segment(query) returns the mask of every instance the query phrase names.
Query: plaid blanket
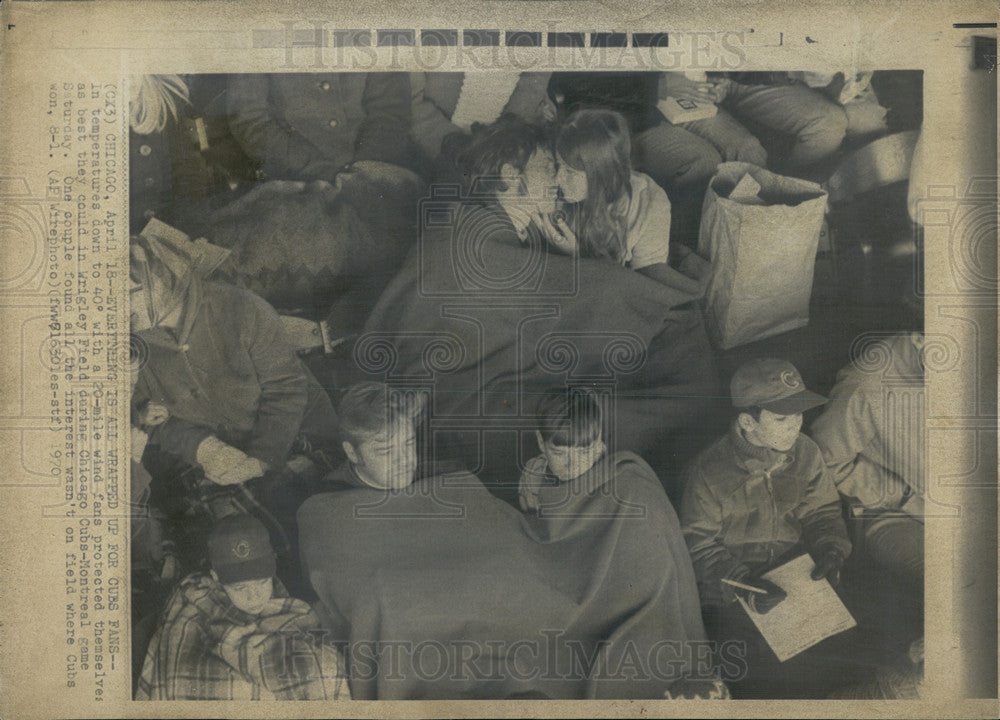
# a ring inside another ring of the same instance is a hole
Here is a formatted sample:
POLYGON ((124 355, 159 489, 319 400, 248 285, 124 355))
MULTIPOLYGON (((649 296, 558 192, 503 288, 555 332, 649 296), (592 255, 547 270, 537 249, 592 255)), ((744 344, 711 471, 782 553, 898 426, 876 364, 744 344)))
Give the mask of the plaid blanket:
MULTIPOLYGON (((260 615, 250 616, 234 606, 219 583, 206 574, 197 573, 183 580, 167 603, 162 625, 151 640, 136 692, 136 700, 240 700, 263 699, 290 700, 349 699, 342 657, 334 647, 322 642, 322 634, 312 632, 320 625, 317 616, 304 601, 287 597, 274 597, 260 615)), ((276 595, 286 593, 276 584, 276 595)))

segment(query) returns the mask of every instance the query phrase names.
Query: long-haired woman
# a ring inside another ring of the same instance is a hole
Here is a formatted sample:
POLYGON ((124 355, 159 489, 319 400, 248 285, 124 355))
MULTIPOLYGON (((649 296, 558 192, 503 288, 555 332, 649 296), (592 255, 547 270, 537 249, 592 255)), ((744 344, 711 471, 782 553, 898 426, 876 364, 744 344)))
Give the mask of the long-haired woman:
POLYGON ((667 195, 650 177, 632 170, 630 162, 630 138, 626 121, 618 112, 588 108, 572 114, 560 129, 556 145, 558 168, 557 179, 563 198, 571 207, 574 227, 558 217, 553 221, 542 218, 543 227, 556 247, 568 252, 579 252, 582 256, 605 258, 634 270, 668 261, 671 208, 667 195))

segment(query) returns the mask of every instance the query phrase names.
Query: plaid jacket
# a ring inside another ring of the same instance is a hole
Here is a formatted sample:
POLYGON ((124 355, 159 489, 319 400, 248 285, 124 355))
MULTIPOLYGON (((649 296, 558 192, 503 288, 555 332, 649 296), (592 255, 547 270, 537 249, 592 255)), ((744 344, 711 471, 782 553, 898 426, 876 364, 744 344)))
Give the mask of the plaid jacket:
MULTIPOLYGON (((287 597, 274 597, 261 614, 252 617, 234 606, 219 583, 206 574, 197 573, 183 580, 167 603, 162 625, 151 640, 136 692, 136 700, 239 700, 262 699, 293 700, 325 700, 350 699, 342 656, 334 647, 322 641, 322 635, 312 632, 319 627, 319 619, 304 601, 287 597)), ((276 595, 286 593, 276 584, 276 595)))

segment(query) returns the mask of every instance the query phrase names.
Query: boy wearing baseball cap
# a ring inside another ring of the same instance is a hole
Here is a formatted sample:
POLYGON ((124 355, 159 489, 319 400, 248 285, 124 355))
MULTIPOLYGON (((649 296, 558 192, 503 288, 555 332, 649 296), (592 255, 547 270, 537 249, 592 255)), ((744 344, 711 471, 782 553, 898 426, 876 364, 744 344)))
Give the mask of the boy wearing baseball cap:
POLYGON ((208 538, 209 572, 192 574, 181 582, 167 604, 160 627, 152 637, 135 694, 137 700, 213 699, 228 700, 286 699, 297 700, 349 698, 343 659, 337 649, 311 633, 321 625, 316 614, 305 601, 289 597, 275 576, 276 562, 266 528, 253 516, 240 514, 223 517, 213 528, 208 538))
POLYGON ((267 530, 257 519, 249 515, 232 515, 221 519, 215 526, 208 538, 208 551, 211 577, 217 582, 235 607, 249 615, 258 615, 273 597, 276 562, 267 530))
POLYGON ((781 588, 759 576, 802 552, 809 552, 815 562, 812 579, 828 578, 834 584, 851 549, 838 495, 816 443, 800 432, 804 411, 826 403, 826 398, 808 390, 793 364, 779 359, 758 359, 743 364, 732 377, 731 392, 736 415, 728 433, 702 452, 686 470, 681 516, 682 528, 691 554, 709 633, 732 638, 735 623, 746 619, 735 599, 742 596, 756 613, 767 613, 786 597, 781 588), (750 591, 747 586, 767 592, 750 591))

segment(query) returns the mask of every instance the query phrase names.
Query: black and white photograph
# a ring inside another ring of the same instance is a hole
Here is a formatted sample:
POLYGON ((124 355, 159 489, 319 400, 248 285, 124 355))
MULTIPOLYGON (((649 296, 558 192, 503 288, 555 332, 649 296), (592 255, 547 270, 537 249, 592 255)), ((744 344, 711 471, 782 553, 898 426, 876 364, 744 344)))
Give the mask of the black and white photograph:
POLYGON ((0 444, 8 467, 0 482, 0 718, 163 717, 998 717, 997 299, 998 295, 997 8, 979 0, 815 0, 805 3, 669 0, 412 0, 407 3, 0 0, 0 444))
POLYGON ((922 238, 906 199, 922 120, 922 71, 831 68, 826 72, 427 72, 147 75, 135 79, 130 100, 130 320, 133 352, 132 433, 132 654, 136 699, 255 699, 918 698, 922 685, 924 566, 923 375, 929 354, 918 284, 922 238))

